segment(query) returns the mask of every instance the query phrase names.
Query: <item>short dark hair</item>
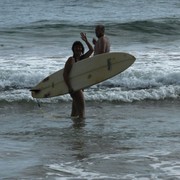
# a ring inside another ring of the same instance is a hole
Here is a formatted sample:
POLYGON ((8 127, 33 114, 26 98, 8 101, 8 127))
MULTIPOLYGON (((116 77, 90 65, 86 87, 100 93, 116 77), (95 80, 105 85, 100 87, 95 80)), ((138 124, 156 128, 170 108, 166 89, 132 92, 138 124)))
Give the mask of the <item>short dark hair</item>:
POLYGON ((82 54, 84 54, 84 48, 83 44, 79 41, 75 41, 72 46, 72 50, 74 53, 74 47, 78 45, 80 45, 82 48, 82 54))
POLYGON ((105 31, 105 26, 103 25, 98 25, 97 24, 96 29, 101 29, 104 33, 105 31))

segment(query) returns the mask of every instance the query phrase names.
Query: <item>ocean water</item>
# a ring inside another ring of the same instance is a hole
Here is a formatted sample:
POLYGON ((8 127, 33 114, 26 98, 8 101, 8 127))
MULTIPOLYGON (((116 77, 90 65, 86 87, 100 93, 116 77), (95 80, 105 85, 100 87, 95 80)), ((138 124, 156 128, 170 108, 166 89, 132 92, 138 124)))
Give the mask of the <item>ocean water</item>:
POLYGON ((180 0, 156 0, 152 1, 144 0, 129 0, 125 1, 119 0, 86 0, 82 1, 78 0, 33 0, 29 1, 19 0, 0 0, 0 119, 0 179, 7 179, 129 179, 158 179, 180 179, 179 143, 180 137, 179 113, 180 105, 180 0), (71 47, 73 42, 80 39, 80 32, 85 32, 90 42, 95 36, 94 29, 97 24, 104 24, 106 28, 106 35, 111 39, 111 52, 126 52, 136 56, 136 61, 132 66, 122 73, 113 78, 91 87, 85 90, 86 108, 86 124, 81 127, 73 126, 70 118, 71 98, 67 95, 49 99, 38 100, 42 107, 38 107, 36 100, 32 98, 29 90, 44 78, 54 72, 64 67, 64 64, 68 57, 72 55, 71 47))

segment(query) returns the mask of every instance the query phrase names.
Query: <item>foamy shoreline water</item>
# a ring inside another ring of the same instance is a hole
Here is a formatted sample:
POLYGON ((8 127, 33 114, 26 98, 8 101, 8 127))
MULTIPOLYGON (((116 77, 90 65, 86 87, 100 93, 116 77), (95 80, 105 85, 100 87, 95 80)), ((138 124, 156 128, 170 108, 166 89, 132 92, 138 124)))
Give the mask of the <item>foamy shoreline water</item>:
POLYGON ((179 155, 179 111, 180 103, 173 101, 152 101, 132 103, 123 103, 91 102, 86 102, 86 123, 82 126, 74 126, 69 116, 71 106, 70 102, 54 104, 42 104, 40 109, 36 103, 8 103, 0 106, 1 113, 0 130, 1 147, 0 148, 0 172, 1 178, 23 179, 26 178, 30 179, 34 178, 37 179, 41 178, 48 179, 97 179, 129 179, 136 178, 141 179, 145 178, 150 179, 167 179, 171 178, 178 179, 180 176, 179 172, 180 168, 178 159, 179 155))

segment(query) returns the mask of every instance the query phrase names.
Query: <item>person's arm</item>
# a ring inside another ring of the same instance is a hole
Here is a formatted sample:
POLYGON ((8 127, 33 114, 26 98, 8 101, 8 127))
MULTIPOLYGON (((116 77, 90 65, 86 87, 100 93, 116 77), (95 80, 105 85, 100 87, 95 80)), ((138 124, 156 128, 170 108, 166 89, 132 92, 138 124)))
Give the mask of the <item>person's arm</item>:
POLYGON ((94 46, 97 42, 97 41, 94 37, 92 41, 92 42, 94 46))
POLYGON ((83 55, 84 57, 85 58, 89 58, 87 57, 91 56, 91 54, 92 54, 94 50, 92 46, 88 40, 86 34, 81 32, 80 34, 82 39, 86 44, 87 45, 89 50, 83 55))
POLYGON ((71 69, 72 69, 73 63, 73 59, 74 58, 70 57, 65 64, 63 75, 64 80, 69 90, 69 93, 73 92, 73 91, 70 81, 69 77, 71 69))

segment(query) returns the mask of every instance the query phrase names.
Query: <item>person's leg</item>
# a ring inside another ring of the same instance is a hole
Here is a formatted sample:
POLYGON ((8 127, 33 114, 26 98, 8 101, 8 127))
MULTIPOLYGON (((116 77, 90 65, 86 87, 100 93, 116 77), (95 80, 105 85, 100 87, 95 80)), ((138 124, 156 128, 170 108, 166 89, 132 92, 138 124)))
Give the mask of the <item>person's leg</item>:
POLYGON ((78 110, 77 110, 75 101, 73 99, 72 104, 71 117, 78 117, 79 115, 78 114, 78 110))
POLYGON ((80 118, 84 119, 85 117, 85 104, 84 95, 82 90, 81 90, 79 91, 78 92, 78 96, 77 105, 79 117, 80 118))
POLYGON ((79 118, 84 119, 85 117, 85 104, 83 92, 84 91, 80 90, 76 92, 73 94, 74 107, 75 105, 74 109, 74 111, 75 109, 79 116, 79 118))

